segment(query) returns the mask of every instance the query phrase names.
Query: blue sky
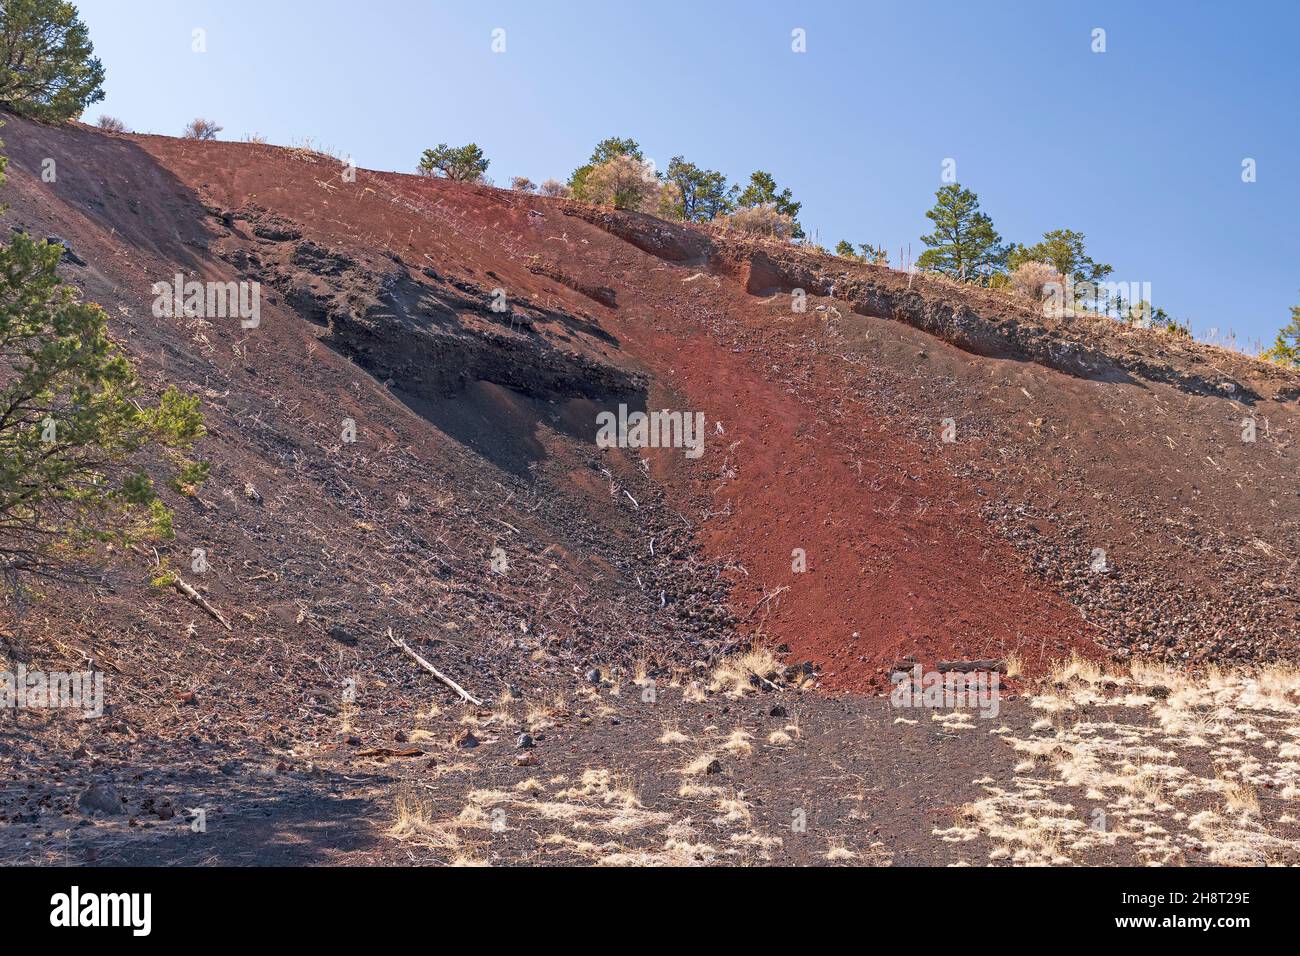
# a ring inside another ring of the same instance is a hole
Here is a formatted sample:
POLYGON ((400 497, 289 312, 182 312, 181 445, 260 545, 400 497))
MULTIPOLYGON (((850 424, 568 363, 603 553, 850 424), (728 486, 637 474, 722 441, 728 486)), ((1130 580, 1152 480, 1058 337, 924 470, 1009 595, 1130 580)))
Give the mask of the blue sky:
POLYGON ((960 182, 976 191, 1005 240, 1033 241, 1045 230, 1066 226, 1084 232, 1094 258, 1114 265, 1117 280, 1151 282, 1154 303, 1191 322, 1196 332, 1235 330, 1239 342, 1270 340, 1300 299, 1300 60, 1295 53, 1300 3, 1091 2, 996 0, 813 3, 707 2, 470 2, 318 0, 82 0, 78 4, 107 72, 107 98, 85 118, 111 113, 138 131, 176 134, 197 114, 217 120, 230 140, 255 132, 284 145, 310 138, 370 168, 411 171, 425 146, 476 141, 491 160, 489 174, 502 186, 514 175, 564 179, 605 135, 632 136, 662 168, 675 153, 741 181, 756 168, 769 170, 805 204, 800 220, 829 247, 841 238, 918 251, 944 159, 955 158, 960 182), (806 30, 807 53, 791 51, 791 30, 806 30), (1242 182, 1242 160, 1257 163, 1257 182, 1242 182), (492 52, 492 30, 505 29, 505 53, 492 52), (1093 53, 1093 29, 1105 29, 1106 52, 1093 53), (206 31, 206 53, 192 51, 193 30, 206 31))

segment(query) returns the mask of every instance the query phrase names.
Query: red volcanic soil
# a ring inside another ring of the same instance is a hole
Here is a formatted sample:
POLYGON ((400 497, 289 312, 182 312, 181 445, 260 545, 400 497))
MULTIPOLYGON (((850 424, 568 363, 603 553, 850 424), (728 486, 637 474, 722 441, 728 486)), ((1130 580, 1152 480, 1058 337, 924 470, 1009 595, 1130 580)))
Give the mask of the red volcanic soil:
MULTIPOLYGON (((828 687, 851 689, 882 682, 894 661, 909 656, 926 661, 1000 657, 1013 650, 1030 664, 1092 647, 1088 626, 1062 597, 1023 570, 1013 549, 978 515, 978 496, 893 433, 891 422, 871 410, 870 396, 849 398, 841 382, 814 369, 796 395, 770 366, 755 333, 786 317, 730 280, 701 279, 698 264, 667 262, 545 200, 416 177, 360 172, 356 184, 327 183, 329 169, 300 175, 284 150, 142 137, 142 144, 205 198, 225 208, 265 207, 300 226, 319 242, 358 254, 377 245, 410 263, 505 289, 510 297, 597 315, 600 327, 618 340, 618 361, 651 373, 650 407, 704 411, 707 424, 706 454, 696 468, 675 450, 646 450, 660 479, 705 503, 711 519, 694 524, 698 540, 710 555, 732 567, 732 610, 744 630, 788 646, 791 659, 815 661, 828 687), (527 267, 539 256, 585 287, 613 286, 617 307, 608 307, 527 267), (795 548, 806 552, 807 573, 792 572, 795 548)), ((812 308, 798 323, 806 331, 825 321, 812 308)))

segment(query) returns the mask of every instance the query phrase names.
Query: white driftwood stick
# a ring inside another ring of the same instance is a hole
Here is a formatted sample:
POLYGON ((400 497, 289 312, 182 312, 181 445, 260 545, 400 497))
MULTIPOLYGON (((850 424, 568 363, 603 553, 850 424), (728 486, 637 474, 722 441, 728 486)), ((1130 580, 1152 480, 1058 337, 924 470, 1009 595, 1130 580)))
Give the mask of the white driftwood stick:
POLYGON ((228 621, 203 597, 195 589, 185 582, 177 575, 172 573, 172 582, 176 589, 199 606, 224 626, 227 631, 233 630, 228 621))
POLYGON ((480 707, 484 706, 483 702, 472 695, 454 681, 441 672, 407 645, 405 641, 395 636, 390 627, 387 634, 393 643, 411 657, 423 668, 459 695, 465 701, 480 707))

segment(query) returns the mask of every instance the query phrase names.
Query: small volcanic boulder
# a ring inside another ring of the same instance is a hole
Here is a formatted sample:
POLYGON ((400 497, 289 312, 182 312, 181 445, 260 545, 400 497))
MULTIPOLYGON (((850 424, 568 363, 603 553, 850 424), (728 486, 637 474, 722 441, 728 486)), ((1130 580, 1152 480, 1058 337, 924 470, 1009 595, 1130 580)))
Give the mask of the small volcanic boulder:
POLYGON ((121 799, 115 788, 106 783, 94 783, 80 794, 77 801, 77 806, 80 811, 88 815, 92 815, 97 812, 106 815, 120 815, 124 812, 121 799))

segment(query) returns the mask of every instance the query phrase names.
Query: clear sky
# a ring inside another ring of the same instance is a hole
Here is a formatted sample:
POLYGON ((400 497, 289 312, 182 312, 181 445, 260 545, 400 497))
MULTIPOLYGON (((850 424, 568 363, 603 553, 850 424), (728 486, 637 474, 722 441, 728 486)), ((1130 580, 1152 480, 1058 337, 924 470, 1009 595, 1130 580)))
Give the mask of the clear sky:
POLYGON ((803 201, 804 228, 829 247, 842 238, 897 248, 910 242, 915 256, 945 158, 955 159, 958 179, 977 193, 1004 239, 1032 242, 1045 230, 1066 226, 1086 233, 1093 258, 1114 265, 1116 280, 1150 282, 1155 304, 1191 322, 1197 332, 1236 330, 1239 344, 1273 337, 1300 295, 1300 2, 989 0, 854 2, 637 2, 368 0, 78 0, 107 73, 107 96, 85 119, 109 112, 137 131, 176 134, 197 114, 219 121, 230 140, 256 132, 281 145, 311 139, 369 168, 412 171, 424 147, 476 141, 491 160, 489 175, 505 186, 513 175, 564 179, 605 135, 632 136, 662 169, 675 154, 740 180, 762 167, 803 201), (791 31, 806 30, 806 53, 793 53, 791 31), (1256 160, 1257 182, 1241 181, 1245 158, 1256 160), (492 52, 492 32, 505 30, 505 52, 492 52), (1093 52, 1095 28, 1105 29, 1105 53, 1093 52), (195 29, 205 30, 206 52, 193 52, 195 29))

